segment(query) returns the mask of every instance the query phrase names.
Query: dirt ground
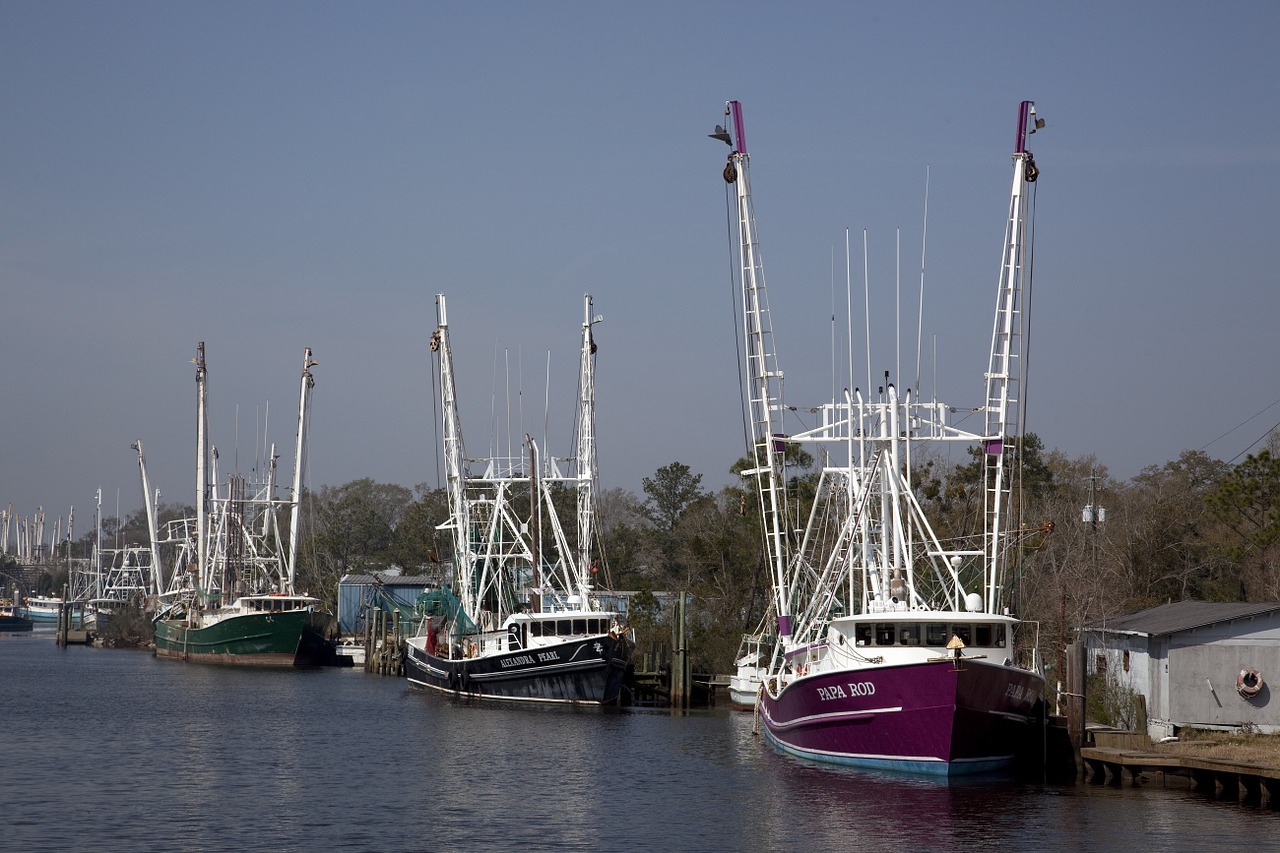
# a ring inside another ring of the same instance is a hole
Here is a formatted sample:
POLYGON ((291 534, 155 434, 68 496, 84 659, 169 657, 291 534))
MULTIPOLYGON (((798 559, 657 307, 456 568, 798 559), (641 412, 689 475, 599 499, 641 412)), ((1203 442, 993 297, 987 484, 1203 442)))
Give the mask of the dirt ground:
POLYGON ((1280 767, 1280 735, 1246 734, 1215 732, 1187 732, 1183 730, 1178 741, 1152 745, 1152 750, 1156 752, 1210 758, 1280 767))

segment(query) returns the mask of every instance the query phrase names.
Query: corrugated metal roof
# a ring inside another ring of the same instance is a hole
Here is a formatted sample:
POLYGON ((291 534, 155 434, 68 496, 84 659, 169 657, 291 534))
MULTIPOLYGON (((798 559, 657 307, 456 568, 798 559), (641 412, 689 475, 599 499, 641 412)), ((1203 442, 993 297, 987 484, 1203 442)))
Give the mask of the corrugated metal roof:
POLYGON ((1117 619, 1097 622, 1085 627, 1090 630, 1155 635, 1166 635, 1222 622, 1280 611, 1280 602, 1260 603, 1219 603, 1187 600, 1153 607, 1117 619))
POLYGON ((369 585, 380 584, 384 586, 415 586, 419 587, 437 583, 437 577, 430 575, 371 574, 350 574, 342 576, 339 582, 340 585, 369 585))

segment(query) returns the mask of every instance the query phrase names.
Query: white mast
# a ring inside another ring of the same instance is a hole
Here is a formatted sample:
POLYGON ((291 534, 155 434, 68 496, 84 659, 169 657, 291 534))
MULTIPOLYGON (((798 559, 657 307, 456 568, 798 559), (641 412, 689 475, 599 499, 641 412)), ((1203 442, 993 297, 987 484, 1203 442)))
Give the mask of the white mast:
POLYGON ((732 149, 724 170, 725 180, 736 185, 741 283, 742 288, 746 366, 746 386, 752 435, 751 466, 742 476, 754 475, 758 482, 765 533, 769 543, 779 636, 788 640, 792 634, 792 619, 784 528, 786 513, 783 479, 783 443, 776 440, 782 428, 782 372, 778 369, 763 269, 750 190, 749 165, 741 103, 735 100, 726 103, 725 114, 731 118, 732 132, 718 126, 712 137, 726 142, 732 149))
POLYGON ((986 424, 984 433, 986 513, 986 605, 988 612, 995 612, 999 602, 1002 564, 1000 558, 1006 542, 1005 531, 1012 524, 1011 509, 1007 504, 1011 488, 1012 466, 1005 463, 1005 452, 1021 453, 1021 398, 1023 287, 1027 269, 1026 222, 1027 218, 1026 185, 1035 181, 1039 173, 1031 153, 1026 148, 1026 137, 1044 126, 1044 120, 1036 118, 1034 101, 1024 101, 1020 103, 1015 146, 1011 195, 1003 249, 989 366, 986 376, 986 424))
MULTIPOLYGON (((94 597, 101 597, 102 593, 101 535, 101 513, 102 491, 100 487, 96 492, 94 563, 95 570, 94 597)), ((117 517, 117 528, 120 521, 117 517)))
POLYGON ((207 395, 206 378, 205 345, 202 340, 198 345, 196 358, 192 360, 196 365, 197 401, 197 482, 196 486, 197 496, 196 504, 197 524, 197 554, 195 586, 196 590, 207 590, 208 545, 207 534, 208 489, 206 480, 208 459, 206 399, 207 395))
POLYGON ((152 556, 152 594, 158 597, 163 592, 163 579, 164 575, 161 562, 155 501, 153 499, 142 449, 141 439, 130 446, 137 451, 144 505, 147 517, 149 537, 152 556))
POLYGON ((300 505, 305 460, 307 417, 311 390, 316 382, 309 369, 319 363, 312 358, 312 349, 304 347, 304 363, 301 380, 297 434, 295 448, 295 467, 291 497, 292 505, 291 509, 288 563, 288 582, 286 592, 292 595, 295 591, 297 543, 299 527, 300 505))
POLYGON ((595 442, 595 416, 594 365, 596 348, 591 327, 604 318, 592 316, 593 304, 591 295, 587 293, 584 297, 584 317, 582 331, 582 347, 580 359, 580 377, 581 395, 579 413, 577 459, 577 480, 578 565, 576 574, 584 599, 588 587, 592 582, 590 574, 592 556, 594 496, 598 483, 598 473, 595 442))
MULTIPOLYGON (((464 468, 465 453, 457 404, 448 327, 445 294, 438 294, 436 303, 438 324, 430 340, 431 349, 437 353, 440 368, 444 460, 450 509, 450 524, 454 527, 452 539, 454 568, 460 577, 469 570, 471 560, 469 543, 470 537, 469 511, 465 493, 466 479, 464 468)), ((455 593, 461 597, 466 613, 475 613, 475 594, 470 583, 463 583, 455 593)))

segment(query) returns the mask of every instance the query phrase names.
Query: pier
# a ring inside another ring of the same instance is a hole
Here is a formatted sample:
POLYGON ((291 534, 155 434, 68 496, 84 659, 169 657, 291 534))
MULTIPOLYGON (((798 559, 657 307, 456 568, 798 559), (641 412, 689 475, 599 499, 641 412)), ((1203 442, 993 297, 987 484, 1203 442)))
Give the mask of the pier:
POLYGON ((1280 810, 1280 768, 1247 762, 1155 752, 1123 746, 1094 746, 1081 748, 1080 754, 1088 782, 1123 786, 1127 775, 1130 785, 1139 786, 1145 783, 1149 775, 1158 773, 1164 785, 1170 776, 1186 780, 1192 790, 1199 791, 1212 798, 1280 810))

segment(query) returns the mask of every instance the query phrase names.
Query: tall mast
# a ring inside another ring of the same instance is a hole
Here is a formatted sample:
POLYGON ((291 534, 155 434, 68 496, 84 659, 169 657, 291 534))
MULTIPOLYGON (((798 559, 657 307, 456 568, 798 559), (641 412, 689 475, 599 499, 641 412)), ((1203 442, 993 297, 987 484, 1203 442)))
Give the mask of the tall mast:
POLYGON ((1019 108, 1013 163, 1012 184, 997 297, 989 366, 986 376, 986 424, 984 433, 986 513, 985 557, 987 610, 994 613, 999 604, 1002 565, 1000 557, 1006 545, 1004 533, 1011 524, 1011 508, 1007 505, 1012 485, 1013 466, 1006 464, 1006 452, 1020 453, 1021 424, 1020 395, 1023 348, 1022 334, 1024 277, 1028 274, 1026 237, 1027 215, 1026 187, 1037 179, 1039 172, 1032 154, 1026 147, 1027 136, 1044 126, 1044 120, 1036 118, 1034 101, 1022 101, 1019 108))
POLYGON ((157 597, 161 594, 164 575, 161 560, 155 502, 149 485, 149 481, 140 439, 130 446, 137 451, 145 510, 147 515, 148 527, 152 557, 152 592, 157 597))
MULTIPOLYGON (((449 340, 445 294, 438 294, 436 302, 437 312, 437 327, 431 338, 430 347, 437 355, 440 369, 444 460, 450 511, 450 523, 453 527, 453 558, 455 571, 458 577, 464 577, 470 566, 470 527, 469 512, 465 494, 466 480, 464 469, 465 454, 455 389, 451 350, 449 340)), ((461 589, 455 591, 461 598, 466 612, 475 614, 475 594, 470 583, 461 583, 461 589)))
POLYGON ((310 395, 315 383, 311 368, 319 363, 312 358, 312 350, 308 346, 304 350, 304 363, 301 379, 297 432, 295 447, 295 467, 291 495, 291 507, 289 545, 287 567, 288 575, 286 592, 293 595, 295 590, 297 545, 299 527, 301 494, 306 460, 305 455, 306 448, 307 418, 309 407, 310 395))
POLYGON ((590 571, 592 554, 594 495, 598 482, 595 436, 594 362, 597 348, 593 338, 592 325, 604 318, 592 316, 593 304, 591 295, 587 293, 584 297, 584 318, 582 328, 582 347, 580 359, 580 399, 578 432, 577 467, 578 582, 584 593, 587 585, 591 582, 590 571))
POLYGON ((771 558, 779 635, 788 639, 793 632, 785 546, 785 494, 783 486, 783 442, 777 441, 782 429, 782 393, 783 373, 778 369, 762 262, 750 189, 749 164, 741 103, 735 100, 726 104, 725 115, 731 118, 731 131, 718 127, 712 137, 726 142, 732 149, 723 173, 725 180, 736 185, 739 256, 743 304, 746 386, 752 435, 751 460, 753 467, 741 473, 757 477, 763 520, 771 558))
POLYGON ((203 590, 207 577, 208 552, 207 533, 208 490, 207 483, 207 469, 209 453, 207 441, 207 424, 206 401, 207 397, 206 376, 205 345, 203 341, 198 343, 196 358, 192 360, 196 365, 197 400, 197 498, 196 502, 197 524, 197 552, 196 575, 194 586, 197 590, 203 590))
MULTIPOLYGON (((95 586, 94 597, 101 597, 102 593, 101 584, 102 586, 101 539, 101 513, 102 491, 100 487, 96 492, 94 561, 95 586)), ((119 526, 119 518, 116 525, 119 526)))

